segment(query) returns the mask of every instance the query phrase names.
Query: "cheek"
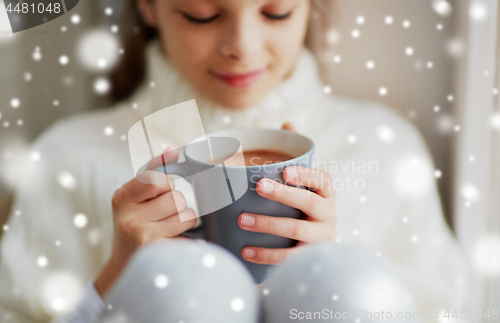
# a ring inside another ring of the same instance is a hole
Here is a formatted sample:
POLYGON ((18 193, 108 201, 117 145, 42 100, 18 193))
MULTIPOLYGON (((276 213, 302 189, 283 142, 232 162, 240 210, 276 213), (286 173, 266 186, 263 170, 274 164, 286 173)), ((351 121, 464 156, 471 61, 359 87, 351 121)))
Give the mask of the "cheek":
POLYGON ((274 31, 272 37, 268 38, 267 45, 268 51, 270 51, 274 57, 276 63, 282 73, 289 69, 294 62, 298 54, 304 43, 303 30, 300 26, 292 25, 288 30, 286 28, 274 31))
POLYGON ((191 73, 202 72, 206 72, 207 67, 206 66, 214 52, 215 37, 209 33, 197 31, 189 28, 181 28, 178 26, 170 25, 172 26, 166 26, 163 33, 163 40, 170 59, 177 65, 178 69, 186 71, 187 69, 191 73))

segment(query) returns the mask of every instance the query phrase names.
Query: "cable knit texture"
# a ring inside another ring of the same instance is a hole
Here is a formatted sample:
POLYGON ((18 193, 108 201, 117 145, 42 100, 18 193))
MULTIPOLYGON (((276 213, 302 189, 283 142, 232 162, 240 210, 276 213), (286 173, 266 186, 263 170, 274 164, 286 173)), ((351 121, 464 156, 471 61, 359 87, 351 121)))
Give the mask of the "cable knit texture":
MULTIPOLYGON (((0 267, 0 322, 47 322, 68 311, 89 311, 85 304, 100 304, 91 290, 83 294, 85 283, 93 279, 110 255, 113 232, 111 198, 116 189, 134 177, 126 138, 128 129, 143 117, 166 107, 192 99, 196 100, 206 132, 235 127, 257 127, 279 129, 284 122, 292 121, 299 132, 311 138, 316 144, 315 167, 330 170, 337 190, 337 213, 336 242, 348 242, 371 246, 396 264, 408 288, 423 311, 445 308, 460 308, 466 288, 466 276, 464 262, 459 246, 444 220, 436 187, 432 174, 432 160, 423 140, 413 126, 400 116, 379 104, 349 99, 324 93, 314 56, 304 47, 291 76, 269 91, 258 105, 237 111, 219 106, 202 97, 183 79, 163 55, 158 41, 152 41, 147 48, 148 77, 129 99, 109 108, 77 115, 57 122, 39 137, 29 149, 39 152, 41 157, 37 162, 27 157, 16 193, 15 203, 2 244, 0 267), (407 160, 425 166, 414 183, 407 160), (88 220, 84 228, 75 227, 74 216, 83 213, 88 220), (37 264, 39 257, 45 257, 49 263, 42 267, 37 264), (105 135, 105 127, 113 128, 113 135, 105 135)), ((181 112, 166 122, 167 140, 173 145, 190 140, 196 131, 191 124, 192 117, 181 112)), ((188 185, 179 188, 185 195, 189 206, 196 206, 188 185)))

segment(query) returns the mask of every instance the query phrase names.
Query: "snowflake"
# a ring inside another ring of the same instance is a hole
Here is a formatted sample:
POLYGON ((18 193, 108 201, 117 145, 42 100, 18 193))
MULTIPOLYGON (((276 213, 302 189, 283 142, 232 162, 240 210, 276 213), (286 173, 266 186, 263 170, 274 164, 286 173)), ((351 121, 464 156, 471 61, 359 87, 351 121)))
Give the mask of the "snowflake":
POLYGON ((472 202, 477 201, 480 197, 480 193, 479 191, 473 184, 469 183, 463 183, 460 188, 461 195, 467 200, 472 202))
POLYGON ((491 120, 491 123, 494 128, 500 130, 500 113, 498 113, 494 115, 491 120))
POLYGON ((88 221, 87 217, 83 214, 78 214, 74 217, 73 221, 74 225, 78 228, 83 228, 87 225, 88 221))
POLYGON ((435 12, 442 16, 448 16, 451 14, 452 10, 451 4, 448 1, 444 0, 434 0, 432 4, 432 6, 435 12))
POLYGON ((202 260, 204 266, 208 268, 214 267, 216 263, 216 259, 214 255, 210 254, 208 254, 204 256, 202 260))
POLYGON ((491 276, 498 276, 500 273, 500 238, 496 235, 489 235, 479 239, 473 246, 472 251, 472 262, 477 271, 483 274, 491 276))
POLYGON ((25 72, 23 75, 25 81, 28 82, 32 80, 32 74, 28 72, 25 72))
POLYGON ((75 188, 76 186, 76 180, 73 175, 66 171, 62 171, 57 174, 57 179, 59 184, 63 187, 69 190, 71 190, 75 188))
POLYGON ((155 279, 155 285, 160 289, 161 289, 165 288, 168 284, 169 281, 167 276, 160 274, 161 275, 157 275, 155 279))
POLYGON ((482 21, 486 18, 488 13, 486 8, 484 4, 476 1, 470 6, 469 12, 470 18, 474 21, 482 21))
POLYGON ((41 156, 39 152, 34 151, 33 153, 32 151, 31 158, 34 161, 39 161, 41 158, 41 156))
POLYGON ((67 65, 69 63, 69 59, 68 56, 64 55, 62 55, 61 57, 60 55, 59 62, 62 65, 67 65))
POLYGON ((245 305, 244 301, 240 298, 233 298, 231 302, 231 307, 235 312, 239 312, 243 310, 245 305))
POLYGON ((20 100, 17 98, 13 98, 12 100, 11 98, 10 104, 12 108, 17 109, 20 105, 20 100))
POLYGON ((71 22, 76 25, 77 24, 79 24, 81 20, 80 16, 77 14, 75 14, 71 16, 71 22))
POLYGON ((390 143, 394 141, 395 137, 394 131, 389 127, 384 125, 377 127, 376 133, 380 140, 386 143, 390 143))
POLYGON ((427 160, 417 156, 408 155, 398 161, 397 162, 394 168, 393 178, 395 187, 398 192, 405 195, 414 196, 420 195, 427 191, 431 186, 433 182, 432 169, 430 164, 427 160))
POLYGON ((42 58, 42 53, 40 52, 40 48, 38 47, 36 47, 34 53, 33 51, 32 58, 36 61, 40 61, 42 58))
POLYGON ((114 134, 114 130, 113 127, 109 126, 106 126, 104 129, 104 134, 107 136, 112 136, 114 134))
POLYGON ((48 260, 45 256, 41 256, 37 258, 37 265, 42 268, 46 267, 48 264, 48 260))
MULTIPOLYGON (((114 67, 118 60, 119 48, 120 44, 116 36, 112 33, 106 30, 101 29, 97 29, 86 33, 78 42, 77 49, 79 62, 86 68, 92 71, 110 70, 114 67)), ((114 29, 112 26, 111 28, 112 32, 114 29)))
POLYGON ((94 90, 95 90, 97 94, 104 94, 108 93, 111 87, 111 85, 108 79, 102 77, 97 79, 96 80, 94 84, 94 90))

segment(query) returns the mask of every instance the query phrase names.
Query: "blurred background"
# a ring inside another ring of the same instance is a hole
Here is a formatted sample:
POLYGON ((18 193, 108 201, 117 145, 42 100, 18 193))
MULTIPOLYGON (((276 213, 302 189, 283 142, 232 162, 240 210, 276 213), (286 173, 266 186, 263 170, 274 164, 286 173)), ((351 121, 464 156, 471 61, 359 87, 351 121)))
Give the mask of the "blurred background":
MULTIPOLYGON (((332 49, 329 86, 334 94, 375 101, 386 104, 413 122, 421 131, 434 157, 437 178, 447 222, 457 236, 469 261, 473 278, 469 292, 469 303, 472 309, 500 309, 500 125, 500 117, 497 86, 500 67, 498 53, 498 1, 494 0, 331 0, 336 3, 335 28, 327 35, 332 49)), ((5 32, 0 34, 0 55, 3 59, 0 68, 0 197, 2 214, 7 214, 16 176, 21 171, 22 159, 37 157, 25 155, 30 142, 56 120, 82 111, 105 108, 111 103, 109 95, 113 85, 106 75, 114 60, 119 60, 119 37, 124 28, 120 23, 124 9, 122 0, 83 0, 68 14, 37 27, 12 35, 5 32), (92 48, 104 46, 117 55, 99 58, 92 48), (98 69, 90 65, 97 60, 103 59, 98 69)), ((0 215, 2 226, 5 218, 0 215)))

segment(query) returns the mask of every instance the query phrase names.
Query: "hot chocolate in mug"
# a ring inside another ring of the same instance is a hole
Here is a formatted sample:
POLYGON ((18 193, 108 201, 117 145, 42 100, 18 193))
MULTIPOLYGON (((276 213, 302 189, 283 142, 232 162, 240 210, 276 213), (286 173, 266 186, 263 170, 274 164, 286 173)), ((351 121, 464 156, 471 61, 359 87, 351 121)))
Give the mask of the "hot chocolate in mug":
POLYGON ((295 246, 298 241, 265 233, 245 231, 238 224, 238 219, 241 213, 252 213, 278 217, 303 218, 304 214, 302 211, 262 197, 256 191, 256 183, 264 177, 292 186, 284 181, 282 173, 287 166, 300 166, 311 167, 315 147, 313 142, 308 138, 292 131, 255 128, 239 128, 218 131, 195 139, 188 145, 183 148, 184 162, 165 164, 155 169, 155 171, 179 175, 189 182, 192 186, 202 224, 200 227, 186 231, 183 236, 201 239, 218 244, 232 253, 246 266, 258 284, 265 280, 268 273, 275 266, 251 263, 242 258, 241 252, 244 247, 286 248, 295 246), (245 158, 245 150, 251 157, 245 158))

